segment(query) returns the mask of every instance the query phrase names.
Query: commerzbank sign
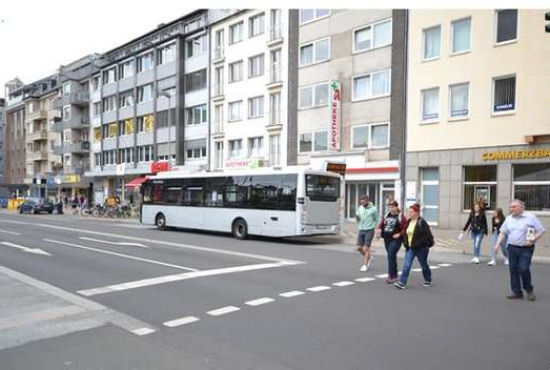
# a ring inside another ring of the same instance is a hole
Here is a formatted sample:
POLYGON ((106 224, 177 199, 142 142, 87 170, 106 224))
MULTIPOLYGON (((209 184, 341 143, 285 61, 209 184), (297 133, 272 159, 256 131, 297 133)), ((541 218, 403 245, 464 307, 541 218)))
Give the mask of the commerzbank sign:
POLYGON ((487 152, 482 154, 482 160, 485 161, 513 160, 520 159, 535 159, 550 158, 550 149, 535 149, 531 150, 525 150, 503 151, 487 152))

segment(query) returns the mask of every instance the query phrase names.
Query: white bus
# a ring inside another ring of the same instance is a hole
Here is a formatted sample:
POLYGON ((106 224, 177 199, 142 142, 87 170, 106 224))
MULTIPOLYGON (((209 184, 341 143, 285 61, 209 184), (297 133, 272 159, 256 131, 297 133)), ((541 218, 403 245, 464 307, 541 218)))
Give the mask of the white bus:
POLYGON ((232 233, 236 238, 244 239, 249 235, 257 235, 275 237, 284 237, 308 235, 337 234, 341 231, 342 207, 343 206, 340 174, 312 170, 299 167, 290 167, 281 170, 263 169, 225 173, 184 174, 176 172, 165 172, 149 178, 142 186, 142 199, 141 224, 154 225, 161 229, 168 227, 197 229, 232 233))

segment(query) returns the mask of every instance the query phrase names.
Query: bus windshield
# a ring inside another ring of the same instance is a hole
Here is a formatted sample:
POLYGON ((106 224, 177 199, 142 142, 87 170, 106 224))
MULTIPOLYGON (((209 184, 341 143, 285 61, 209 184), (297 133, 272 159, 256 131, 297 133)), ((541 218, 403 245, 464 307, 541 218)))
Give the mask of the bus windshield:
POLYGON ((340 179, 334 177, 318 175, 306 175, 306 194, 309 199, 313 201, 320 201, 333 202, 337 201, 340 195, 340 179))

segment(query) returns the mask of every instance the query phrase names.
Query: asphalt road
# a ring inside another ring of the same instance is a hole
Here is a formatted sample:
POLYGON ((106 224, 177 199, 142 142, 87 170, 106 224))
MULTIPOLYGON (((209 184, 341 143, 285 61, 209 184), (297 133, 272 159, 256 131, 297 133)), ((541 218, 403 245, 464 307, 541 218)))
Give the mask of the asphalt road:
POLYGON ((59 217, 0 213, 0 370, 95 369, 377 369, 550 369, 550 265, 533 265, 534 286, 538 297, 537 302, 507 301, 508 275, 505 265, 494 268, 466 263, 468 257, 450 253, 431 254, 430 261, 434 268, 434 285, 424 289, 419 271, 412 273, 408 288, 402 292, 384 283, 385 257, 379 250, 368 273, 359 273, 360 259, 349 245, 318 244, 305 239, 289 241, 261 239, 238 241, 229 236, 187 231, 165 231, 112 221, 77 220, 59 217))

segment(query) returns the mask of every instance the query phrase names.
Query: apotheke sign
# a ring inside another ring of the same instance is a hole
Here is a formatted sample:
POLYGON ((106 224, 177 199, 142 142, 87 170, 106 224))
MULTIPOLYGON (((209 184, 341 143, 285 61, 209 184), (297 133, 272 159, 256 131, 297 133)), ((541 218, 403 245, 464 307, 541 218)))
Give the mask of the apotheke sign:
POLYGON ((341 120, 341 84, 337 81, 331 81, 330 86, 331 97, 330 112, 330 150, 336 151, 340 151, 340 142, 341 120))

